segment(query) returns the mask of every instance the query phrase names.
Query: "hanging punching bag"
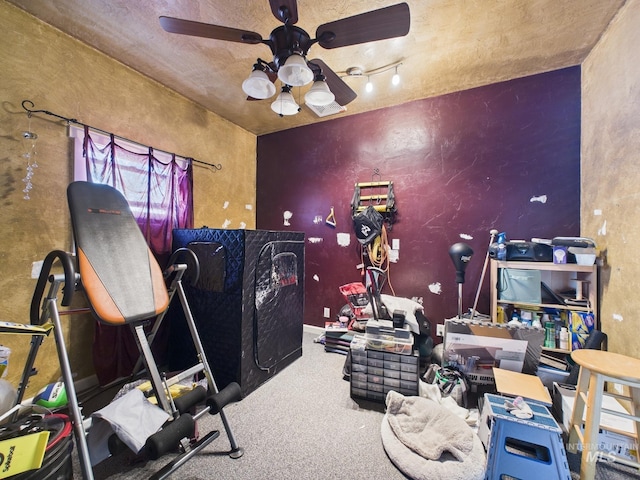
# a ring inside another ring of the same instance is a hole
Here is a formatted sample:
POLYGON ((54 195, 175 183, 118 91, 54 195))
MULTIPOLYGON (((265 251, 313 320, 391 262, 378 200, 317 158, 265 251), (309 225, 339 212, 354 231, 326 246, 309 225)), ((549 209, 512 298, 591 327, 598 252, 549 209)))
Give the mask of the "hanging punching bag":
POLYGON ((456 282, 458 285, 458 318, 462 318, 462 285, 465 280, 465 273, 466 267, 473 254, 473 251, 469 245, 460 242, 450 246, 449 253, 456 270, 456 282))
POLYGON ((465 282, 465 272, 467 264, 470 261, 473 251, 470 246, 461 242, 451 246, 449 250, 449 254, 452 260, 456 270, 456 283, 461 284, 465 282))

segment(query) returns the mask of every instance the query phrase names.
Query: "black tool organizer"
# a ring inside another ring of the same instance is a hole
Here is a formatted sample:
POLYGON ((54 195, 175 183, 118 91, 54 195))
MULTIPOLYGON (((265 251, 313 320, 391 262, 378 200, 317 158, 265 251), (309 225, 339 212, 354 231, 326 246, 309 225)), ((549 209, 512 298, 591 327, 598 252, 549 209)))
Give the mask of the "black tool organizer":
POLYGON ((351 361, 350 390, 352 397, 357 397, 379 402, 384 402, 388 391, 393 390, 406 396, 413 396, 418 395, 419 359, 417 352, 408 355, 388 352, 371 349, 360 350, 352 349, 350 357, 351 361))

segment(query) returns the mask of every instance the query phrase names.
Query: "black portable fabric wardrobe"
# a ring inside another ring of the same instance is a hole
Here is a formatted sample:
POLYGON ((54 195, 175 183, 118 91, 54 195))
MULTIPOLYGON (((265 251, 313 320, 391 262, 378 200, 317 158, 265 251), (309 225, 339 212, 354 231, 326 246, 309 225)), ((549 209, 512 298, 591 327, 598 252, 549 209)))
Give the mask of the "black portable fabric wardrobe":
MULTIPOLYGON (((197 326, 202 335, 205 353, 212 359, 213 374, 221 387, 233 382, 240 384, 243 395, 247 395, 302 355, 302 342, 304 307, 305 240, 303 232, 288 231, 215 229, 205 227, 197 229, 174 229, 173 234, 173 249, 188 248, 198 256, 201 271, 199 281, 185 286, 185 291, 193 310, 197 326)), ((192 361, 195 353, 181 325, 182 312, 172 306, 170 310, 171 322, 171 342, 168 353, 171 368, 184 368, 185 362, 192 361)))
MULTIPOLYGON (((37 325, 52 324, 69 404, 83 477, 88 480, 93 478, 84 422, 73 383, 72 374, 61 328, 60 313, 58 309, 58 290, 65 288, 61 306, 69 306, 73 292, 80 284, 96 320, 112 325, 128 325, 133 329, 144 371, 150 379, 151 389, 145 394, 155 396, 158 406, 168 414, 169 419, 159 431, 147 438, 144 449, 150 458, 155 459, 177 448, 181 453, 151 478, 165 478, 220 435, 215 429, 194 440, 195 421, 206 413, 220 415, 231 446, 230 457, 239 458, 243 452, 236 442, 223 409, 224 405, 241 399, 240 387, 234 382, 222 390, 218 389, 183 289, 182 278, 187 268, 181 257, 190 257, 197 271, 198 265, 193 254, 187 250, 175 252, 163 273, 149 249, 124 197, 112 187, 88 182, 75 182, 69 185, 67 192, 76 248, 76 263, 66 252, 54 251, 47 256, 36 287, 31 307, 31 323, 37 325), (184 313, 187 332, 198 355, 196 362, 184 370, 168 378, 155 362, 150 345, 176 292, 184 313), (175 399, 170 393, 170 387, 185 380, 194 384, 198 376, 205 376, 208 390, 200 385, 175 399), (65 271, 61 274, 51 274, 55 260, 60 260, 65 271), (197 405, 206 407, 192 415, 197 405)), ((28 383, 42 336, 35 336, 19 390, 19 401, 28 383)))

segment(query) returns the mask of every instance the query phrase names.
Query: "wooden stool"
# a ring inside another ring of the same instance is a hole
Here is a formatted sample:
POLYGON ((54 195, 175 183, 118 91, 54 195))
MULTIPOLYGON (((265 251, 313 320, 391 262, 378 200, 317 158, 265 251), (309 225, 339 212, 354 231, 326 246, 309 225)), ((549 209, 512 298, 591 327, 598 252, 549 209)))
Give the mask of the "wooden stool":
POLYGON ((580 480, 590 480, 595 477, 596 463, 598 456, 598 436, 602 412, 633 420, 635 437, 637 463, 607 452, 605 457, 640 469, 640 458, 637 446, 640 426, 640 359, 600 350, 583 349, 572 352, 571 357, 580 367, 580 371, 569 431, 568 451, 576 453, 579 441, 583 446, 580 471, 580 480), (610 396, 631 401, 631 414, 623 413, 602 408, 605 381, 628 386, 631 396, 622 395, 606 392, 610 396), (583 413, 586 405, 586 417, 583 413), (581 431, 584 423, 584 432, 581 431))

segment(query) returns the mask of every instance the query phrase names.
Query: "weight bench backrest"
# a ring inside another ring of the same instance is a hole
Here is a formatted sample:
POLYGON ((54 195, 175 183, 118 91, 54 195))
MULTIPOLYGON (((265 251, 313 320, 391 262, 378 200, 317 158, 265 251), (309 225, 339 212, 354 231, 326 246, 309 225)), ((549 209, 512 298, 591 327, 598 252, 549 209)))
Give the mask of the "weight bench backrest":
POLYGON ((124 196, 111 186, 86 182, 72 182, 67 189, 67 195, 75 241, 78 267, 83 287, 92 309, 99 320, 107 324, 118 325, 139 321, 154 317, 168 308, 169 299, 161 269, 148 246, 124 196))

